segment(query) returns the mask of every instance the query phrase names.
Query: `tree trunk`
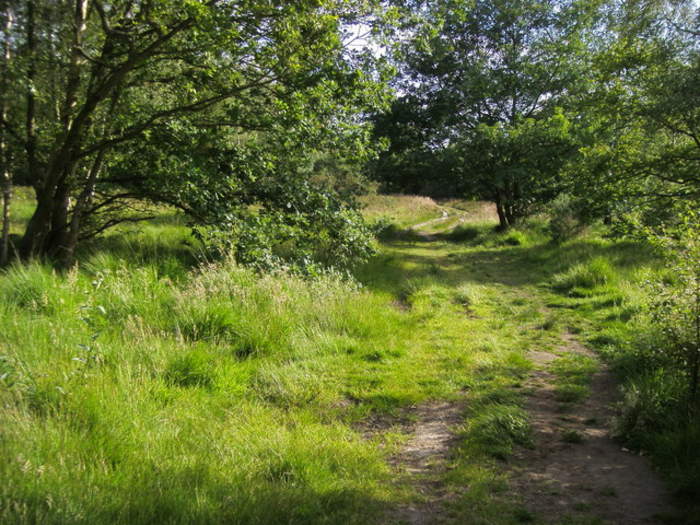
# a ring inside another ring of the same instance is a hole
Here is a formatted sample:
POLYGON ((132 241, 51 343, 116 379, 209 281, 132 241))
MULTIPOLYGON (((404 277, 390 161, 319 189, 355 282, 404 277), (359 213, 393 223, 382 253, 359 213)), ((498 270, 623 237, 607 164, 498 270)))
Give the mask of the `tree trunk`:
POLYGON ((54 196, 54 202, 51 217, 51 225, 45 248, 45 254, 52 258, 60 258, 66 238, 69 219, 70 195, 70 191, 64 174, 62 181, 56 189, 54 196))
POLYGON ((515 226, 518 218, 513 205, 510 203, 504 206, 504 211, 507 221, 509 227, 515 226))
POLYGON ((36 111, 36 100, 34 92, 34 85, 36 78, 36 61, 37 47, 35 35, 35 0, 27 0, 25 9, 26 21, 26 35, 28 60, 27 79, 25 127, 26 139, 27 165, 30 179, 36 191, 37 207, 27 226, 20 245, 20 254, 24 259, 39 255, 49 231, 53 194, 44 188, 44 172, 38 167, 36 152, 37 140, 35 127, 36 111))
POLYGON ((43 185, 36 190, 37 206, 34 213, 30 219, 20 244, 20 254, 22 258, 27 259, 39 257, 53 257, 58 254, 62 240, 61 236, 65 231, 68 221, 69 189, 66 185, 65 177, 57 174, 63 172, 76 163, 71 159, 62 158, 60 154, 46 172, 43 185))
POLYGON ((27 51, 29 58, 27 73, 27 87, 26 98, 27 102, 26 111, 26 123, 25 121, 26 136, 27 167, 33 184, 36 190, 41 184, 41 179, 37 159, 36 114, 36 97, 34 91, 37 71, 36 66, 37 46, 35 34, 35 0, 28 0, 26 7, 26 29, 27 51))
POLYGON ((74 208, 72 212, 70 227, 67 231, 60 260, 61 267, 70 268, 74 262, 75 251, 79 240, 80 230, 84 212, 89 208, 94 192, 96 182, 103 165, 105 154, 105 150, 101 150, 97 155, 89 171, 83 190, 76 200, 74 208))
POLYGON ((0 245, 0 266, 5 266, 9 261, 9 243, 10 225, 11 211, 12 189, 12 177, 8 165, 9 155, 5 150, 4 144, 0 147, 3 165, 2 173, 3 181, 2 196, 3 200, 2 213, 2 231, 0 245))
MULTIPOLYGON (((12 178, 10 170, 10 155, 5 138, 5 132, 4 127, 0 132, 0 160, 2 179, 2 231, 0 239, 0 266, 6 265, 9 260, 10 209, 12 196, 12 178)), ((13 21, 13 14, 8 4, 6 8, 6 17, 3 32, 3 44, 4 42, 2 69, 2 90, 0 104, 0 114, 2 121, 6 121, 8 104, 7 98, 8 88, 9 65, 11 58, 10 37, 13 21)))
MULTIPOLYGON (((27 128, 27 138, 30 175, 35 184, 37 195, 37 207, 29 222, 21 242, 20 252, 23 258, 49 256, 54 257, 59 256, 66 239, 69 215, 71 175, 75 171, 77 162, 75 152, 79 150, 82 128, 89 125, 89 119, 83 114, 79 124, 75 118, 75 109, 80 83, 81 68, 84 61, 80 50, 85 30, 88 4, 88 0, 75 0, 73 15, 73 37, 70 62, 66 81, 65 96, 60 112, 62 128, 62 137, 45 169, 41 173, 36 158, 36 138, 34 128, 34 96, 31 86, 28 91, 27 128)), ((27 39, 30 56, 30 64, 34 63, 36 52, 34 13, 34 0, 27 0, 27 39)), ((30 86, 36 67, 30 66, 30 86)))
POLYGON ((501 194, 497 194, 494 200, 495 200, 496 207, 499 219, 499 229, 504 230, 508 229, 510 225, 508 219, 502 200, 501 194))
POLYGON ((80 85, 80 78, 81 68, 85 60, 81 52, 83 37, 86 27, 88 4, 88 0, 75 0, 73 26, 74 30, 71 48, 71 55, 67 78, 66 89, 66 95, 61 114, 64 129, 67 134, 72 125, 73 115, 78 98, 78 92, 80 85))
POLYGON ((53 210, 53 191, 48 191, 42 188, 38 188, 36 195, 37 206, 34 213, 28 223, 20 244, 20 254, 23 259, 28 259, 41 256, 45 254, 45 249, 46 241, 50 233, 51 221, 53 210))

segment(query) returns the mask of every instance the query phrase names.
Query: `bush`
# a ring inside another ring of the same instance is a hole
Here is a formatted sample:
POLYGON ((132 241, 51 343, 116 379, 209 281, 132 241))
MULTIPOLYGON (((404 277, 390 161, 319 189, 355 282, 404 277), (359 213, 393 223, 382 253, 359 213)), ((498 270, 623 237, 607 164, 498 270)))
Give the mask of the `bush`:
POLYGON ((652 283, 649 308, 651 321, 659 330, 659 339, 656 350, 672 358, 676 365, 687 377, 689 398, 692 403, 697 403, 700 377, 700 229, 696 222, 671 237, 660 238, 659 241, 673 263, 673 271, 677 277, 674 283, 666 279, 652 283))
POLYGON ((381 216, 369 225, 371 231, 378 239, 385 240, 393 239, 398 233, 399 229, 395 223, 389 217, 381 216))
POLYGON ((616 431, 626 439, 631 448, 649 451, 668 476, 673 487, 692 506, 700 496, 700 451, 697 446, 700 435, 698 388, 700 360, 700 242, 697 213, 686 225, 662 236, 650 238, 666 255, 671 267, 648 282, 648 299, 643 312, 635 320, 636 338, 627 346, 618 341, 611 347, 616 366, 626 376, 619 416, 616 421, 616 431))
POLYGON ((570 195, 566 194, 562 194, 548 205, 548 212, 549 216, 548 231, 555 243, 560 243, 573 238, 581 234, 585 229, 589 222, 585 216, 581 203, 570 195))

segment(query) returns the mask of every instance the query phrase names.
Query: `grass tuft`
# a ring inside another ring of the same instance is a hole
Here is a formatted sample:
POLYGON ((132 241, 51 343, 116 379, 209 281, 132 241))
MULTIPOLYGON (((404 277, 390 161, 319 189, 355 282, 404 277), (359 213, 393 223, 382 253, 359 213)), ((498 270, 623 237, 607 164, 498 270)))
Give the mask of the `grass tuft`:
POLYGON ((499 459, 505 459, 512 454, 513 450, 516 445, 532 447, 531 429, 526 412, 519 407, 511 405, 491 404, 468 422, 467 439, 472 445, 477 447, 485 453, 499 459))
POLYGON ((616 278, 616 272, 608 260, 601 257, 597 257, 585 263, 575 265, 566 271, 555 275, 552 279, 552 286, 556 291, 572 293, 577 289, 590 290, 614 282, 616 278))
POLYGON ((167 365, 164 377, 168 383, 176 386, 187 387, 210 387, 214 381, 214 368, 212 360, 203 350, 192 350, 183 355, 176 357, 167 365))

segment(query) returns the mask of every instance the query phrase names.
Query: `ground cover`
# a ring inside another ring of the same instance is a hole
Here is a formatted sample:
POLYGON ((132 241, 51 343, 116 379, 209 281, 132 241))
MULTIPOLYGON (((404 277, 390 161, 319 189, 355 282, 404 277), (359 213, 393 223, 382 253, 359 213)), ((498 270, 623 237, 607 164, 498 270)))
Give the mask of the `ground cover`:
MULTIPOLYGON (((532 408, 538 373, 564 418, 595 398, 593 378, 602 365, 595 354, 577 350, 625 333, 625 322, 637 307, 640 279, 662 266, 643 246, 604 240, 595 235, 553 246, 537 223, 517 232, 495 233, 493 219, 471 218, 455 205, 441 206, 460 220, 446 230, 436 228, 383 242, 379 254, 349 279, 333 274, 308 279, 282 273, 260 276, 226 261, 197 266, 197 249, 180 217, 169 212, 152 224, 120 232, 85 250, 78 268, 61 275, 43 265, 13 266, 0 276, 0 374, 2 378, 0 422, 0 520, 4 523, 426 523, 439 522, 500 524, 547 521, 550 517, 519 486, 517 472, 537 472, 528 455, 539 450, 540 430, 532 408)), ((575 496, 556 516, 557 522, 600 523, 611 517, 607 509, 630 502, 608 486, 562 493, 575 496), (606 491, 610 506, 587 503, 606 491)), ((575 450, 588 445, 588 427, 605 428, 604 421, 567 425, 557 427, 555 441, 575 450)), ((406 227, 415 199, 382 197, 381 208, 401 218, 396 230, 406 227)), ((433 207, 413 224, 442 217, 433 207)), ((649 470, 649 486, 661 487, 649 470)))

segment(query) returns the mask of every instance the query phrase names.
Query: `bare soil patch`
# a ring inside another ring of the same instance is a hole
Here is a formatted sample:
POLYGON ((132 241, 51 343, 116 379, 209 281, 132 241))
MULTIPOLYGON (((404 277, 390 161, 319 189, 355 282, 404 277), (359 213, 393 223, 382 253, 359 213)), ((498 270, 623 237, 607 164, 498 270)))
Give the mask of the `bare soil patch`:
POLYGON ((411 419, 395 418, 385 421, 370 421, 365 431, 365 436, 392 429, 411 436, 402 448, 390 461, 397 474, 395 482, 412 485, 420 496, 419 500, 393 509, 387 514, 385 522, 418 525, 443 523, 446 519, 445 503, 451 498, 440 478, 447 468, 451 448, 456 438, 452 429, 462 422, 463 405, 455 402, 440 401, 426 403, 413 408, 410 413, 411 419))
MULTIPOLYGON (((669 495, 645 458, 625 451, 610 435, 611 421, 614 414, 611 405, 615 402, 617 393, 614 380, 609 370, 602 365, 591 379, 589 397, 578 403, 569 406, 556 399, 553 374, 546 367, 558 357, 553 353, 537 351, 530 354, 537 367, 527 384, 531 392, 526 405, 533 429, 534 448, 517 450, 511 468, 511 490, 522 499, 524 505, 540 522, 557 524, 578 516, 597 518, 602 523, 631 525, 661 523, 661 517, 670 515, 669 495)), ((593 353, 570 336, 566 335, 559 351, 576 353, 595 358, 593 353)))

